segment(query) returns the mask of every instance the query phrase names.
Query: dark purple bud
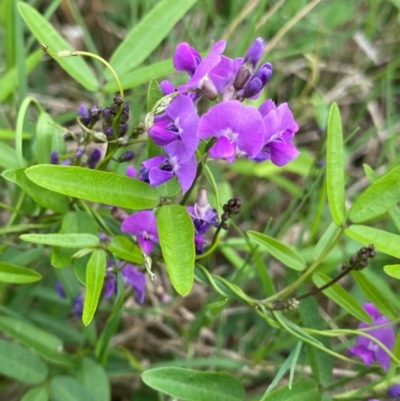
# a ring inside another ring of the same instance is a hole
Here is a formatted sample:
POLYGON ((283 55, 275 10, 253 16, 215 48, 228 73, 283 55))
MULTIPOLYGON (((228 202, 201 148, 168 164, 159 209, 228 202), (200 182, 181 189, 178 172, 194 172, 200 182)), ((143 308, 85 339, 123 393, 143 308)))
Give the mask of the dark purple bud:
POLYGON ((134 152, 130 150, 121 155, 118 159, 119 162, 126 162, 132 160, 134 157, 134 152))
POLYGON ((80 158, 81 157, 84 155, 85 151, 84 149, 78 149, 76 153, 76 157, 80 158))
POLYGON ((201 236, 200 235, 196 235, 194 239, 195 245, 195 250, 197 255, 203 254, 205 252, 205 248, 207 244, 206 240, 201 236))
POLYGON ((92 107, 91 107, 89 111, 89 115, 91 116, 93 120, 98 120, 100 118, 102 110, 102 108, 96 105, 92 107))
POLYGON ((236 75, 233 85, 236 90, 240 90, 243 89, 243 88, 250 77, 252 73, 251 72, 246 64, 243 64, 239 69, 236 75))
POLYGON ((253 43, 248 50, 244 59, 244 64, 250 65, 252 67, 252 71, 254 71, 262 55, 264 47, 264 42, 263 38, 259 37, 253 43))
POLYGON ((212 81, 208 79, 206 79, 205 81, 204 79, 201 89, 202 94, 208 98, 208 99, 213 100, 217 98, 219 93, 217 89, 212 81))
POLYGON ((120 118, 120 122, 122 123, 126 123, 129 119, 129 107, 126 103, 123 107, 123 109, 120 118))
POLYGON ((81 317, 83 313, 84 302, 84 298, 83 295, 78 295, 80 296, 75 297, 73 301, 73 310, 75 314, 79 317, 81 317))
POLYGON ((110 126, 106 128, 105 133, 105 134, 109 140, 113 139, 114 135, 114 131, 112 127, 110 126))
POLYGON ((124 123, 126 124, 120 124, 118 128, 118 137, 121 137, 125 135, 128 129, 128 124, 124 123))
POLYGON ((88 117, 89 115, 88 109, 87 109, 85 105, 81 104, 78 109, 78 116, 83 117, 88 117))
POLYGON ((97 165, 101 158, 102 154, 101 155, 101 150, 97 148, 95 148, 89 157, 88 162, 88 164, 89 168, 94 169, 97 165))
POLYGON ((102 112, 103 119, 106 123, 111 124, 113 119, 113 116, 110 110, 110 108, 106 107, 108 108, 104 108, 102 112))
POLYGON ((272 65, 268 62, 265 63, 261 65, 261 66, 255 74, 255 77, 259 78, 264 86, 265 86, 267 82, 271 79, 273 70, 272 69, 272 65))
POLYGON ((263 85, 260 79, 256 77, 253 77, 246 85, 244 88, 243 94, 244 98, 250 98, 256 95, 262 90, 263 86, 263 85))
POLYGON ((120 105, 124 103, 124 102, 123 98, 119 95, 116 95, 113 100, 116 105, 120 105))
POLYGON ((67 298, 67 295, 61 282, 62 281, 57 280, 55 284, 55 288, 57 293, 63 298, 67 298))
POLYGON ((139 176, 138 179, 147 183, 150 183, 149 176, 149 169, 148 169, 143 166, 142 165, 139 172, 139 176))
POLYGON ((52 151, 51 154, 51 164, 53 164, 58 165, 59 161, 58 152, 56 151, 52 151))

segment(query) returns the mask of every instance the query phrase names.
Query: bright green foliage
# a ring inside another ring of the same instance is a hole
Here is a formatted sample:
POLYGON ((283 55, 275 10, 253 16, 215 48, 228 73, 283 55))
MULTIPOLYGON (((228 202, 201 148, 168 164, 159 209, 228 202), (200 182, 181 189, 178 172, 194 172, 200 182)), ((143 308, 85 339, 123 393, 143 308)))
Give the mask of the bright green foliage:
POLYGON ((359 223, 372 219, 388 211, 400 201, 400 166, 398 166, 374 182, 360 195, 356 199, 349 211, 349 217, 352 222, 359 223))
POLYGON ((92 320, 97 307, 102 290, 106 272, 106 253, 102 250, 97 250, 92 253, 86 268, 86 292, 82 320, 86 327, 92 320))
POLYGON ((337 104, 333 103, 330 110, 328 123, 327 152, 327 159, 326 163, 327 167, 326 177, 327 183, 327 189, 329 205, 332 217, 336 225, 340 226, 344 222, 346 213, 345 208, 345 194, 344 171, 343 138, 340 111, 337 104))
POLYGON ((330 248, 335 242, 338 238, 340 236, 341 230, 335 223, 331 223, 328 227, 315 246, 313 250, 313 259, 316 260, 322 257, 330 248))
POLYGON ((397 279, 400 279, 400 265, 398 264, 394 264, 396 265, 388 265, 384 266, 384 270, 388 275, 397 279))
POLYGON ((0 365, 0 374, 10 377, 18 381, 28 384, 37 384, 42 382, 46 378, 48 371, 46 364, 42 360, 35 352, 23 346, 13 342, 0 339, 0 358, 2 362, 0 365))
POLYGON ((68 248, 79 248, 94 247, 99 244, 99 238, 91 234, 24 234, 19 237, 23 240, 34 243, 68 248))
POLYGON ((67 197, 58 193, 56 193, 50 190, 42 188, 33 182, 27 177, 25 173, 25 169, 16 169, 14 170, 7 170, 2 173, 2 176, 6 179, 14 182, 19 186, 36 202, 41 206, 45 207, 60 213, 66 213, 68 210, 69 201, 67 197))
POLYGON ((70 167, 50 165, 39 165, 28 168, 26 172, 30 180, 42 187, 70 196, 94 202, 98 202, 110 205, 134 209, 145 209, 157 206, 159 200, 159 196, 156 190, 144 182, 134 179, 113 173, 87 169, 80 167, 70 167))
POLYGON ((241 382, 232 376, 225 373, 220 373, 202 372, 188 369, 176 368, 159 368, 145 371, 142 375, 142 379, 148 386, 179 399, 190 401, 239 401, 244 399, 244 390, 241 382))
POLYGON ((181 295, 186 296, 191 290, 193 285, 194 275, 195 248, 194 245, 194 226, 192 220, 185 208, 179 205, 166 205, 159 209, 156 216, 161 248, 171 282, 177 292, 181 295))
POLYGON ((259 401, 262 401, 319 401, 321 396, 321 395, 317 387, 316 383, 309 381, 301 381, 294 383, 291 387, 287 386, 282 387, 268 394, 259 401))
POLYGON ((86 388, 90 389, 96 400, 97 401, 110 401, 111 398, 110 387, 107 375, 103 367, 97 363, 93 359, 87 358, 83 358, 77 372, 77 377, 80 382, 84 384, 86 388))
POLYGON ((53 400, 56 401, 97 401, 94 394, 86 387, 78 381, 72 377, 68 376, 57 376, 52 379, 50 386, 50 392, 53 400))
MULTIPOLYGON (((40 43, 48 46, 51 52, 57 52, 67 50, 73 50, 70 45, 45 18, 35 9, 27 3, 19 2, 18 7, 20 14, 24 21, 40 43)), ((99 86, 97 79, 86 63, 82 58, 60 57, 56 57, 56 61, 64 70, 89 91, 94 91, 98 90, 99 86)))
POLYGON ((41 274, 31 269, 14 265, 9 263, 3 262, 0 261, 0 282, 15 283, 17 284, 30 283, 38 281, 42 278, 41 274))
MULTIPOLYGON (((350 314, 357 318, 360 321, 372 323, 371 318, 354 298, 354 297, 345 290, 337 282, 322 292, 350 314)), ((321 287, 327 283, 331 281, 331 278, 322 273, 315 273, 313 276, 313 281, 317 287, 321 287)))
POLYGON ((49 397, 48 393, 47 388, 43 386, 38 386, 40 387, 36 387, 32 388, 26 392, 21 400, 22 401, 48 401, 49 397))
POLYGON ((108 250, 115 254, 119 258, 134 263, 141 264, 144 262, 141 250, 127 238, 122 236, 116 236, 111 241, 108 246, 108 250))
POLYGON ((247 233, 252 241, 268 251, 270 253, 277 259, 287 266, 291 268, 299 271, 304 270, 306 266, 304 260, 300 254, 293 248, 269 236, 253 231, 248 231, 247 233))

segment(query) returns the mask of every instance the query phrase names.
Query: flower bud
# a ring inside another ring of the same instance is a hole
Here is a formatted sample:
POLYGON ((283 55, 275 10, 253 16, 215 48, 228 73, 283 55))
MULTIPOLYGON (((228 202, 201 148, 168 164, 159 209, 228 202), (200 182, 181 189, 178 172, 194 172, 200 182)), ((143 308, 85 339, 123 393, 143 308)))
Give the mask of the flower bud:
POLYGON ((118 128, 118 137, 121 137, 125 135, 128 129, 128 124, 124 123, 126 124, 120 124, 118 128))
POLYGON ((89 168, 94 169, 97 165, 101 158, 102 154, 101 155, 101 150, 97 148, 95 148, 91 154, 88 159, 88 162, 89 168))
POLYGON ((111 124, 113 119, 113 116, 111 112, 109 107, 105 108, 104 108, 102 112, 103 120, 105 122, 109 124, 111 124))
POLYGON ((53 151, 52 153, 51 151, 51 164, 53 164, 58 165, 59 161, 58 153, 57 151, 53 151))
POLYGON ((119 155, 118 161, 121 162, 126 162, 132 160, 134 157, 134 152, 130 150, 124 153, 120 156, 119 155))
POLYGON ((239 69, 236 75, 235 79, 233 83, 233 87, 237 90, 239 90, 243 89, 243 88, 250 77, 251 76, 251 72, 246 64, 243 64, 239 69))
POLYGON ((256 77, 253 77, 246 85, 244 88, 243 93, 244 98, 251 98, 256 95, 262 90, 263 86, 263 85, 260 79, 256 77))
POLYGON ((202 84, 201 89, 202 94, 208 98, 208 99, 213 100, 217 98, 219 93, 217 89, 212 81, 208 79, 205 79, 202 84))
POLYGON ((260 59, 261 58, 264 47, 264 42, 263 38, 259 37, 253 43, 248 50, 244 59, 244 64, 251 66, 253 72, 255 70, 256 66, 260 59))

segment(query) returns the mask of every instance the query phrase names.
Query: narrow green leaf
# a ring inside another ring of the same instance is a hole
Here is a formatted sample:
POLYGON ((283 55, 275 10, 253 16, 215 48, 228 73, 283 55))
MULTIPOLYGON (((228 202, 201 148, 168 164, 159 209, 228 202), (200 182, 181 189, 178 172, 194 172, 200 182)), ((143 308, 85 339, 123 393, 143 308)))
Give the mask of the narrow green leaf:
POLYGON ((53 246, 56 246, 68 248, 80 248, 78 249, 86 248, 95 247, 100 243, 99 238, 93 235, 89 234, 24 234, 19 237, 24 241, 53 246))
MULTIPOLYGON (((122 75, 120 78, 121 85, 124 90, 131 89, 140 85, 148 83, 152 79, 158 79, 170 74, 174 72, 175 70, 171 59, 167 59, 169 60, 160 61, 144 67, 136 69, 129 73, 122 75)), ((117 92, 119 89, 118 84, 112 80, 107 83, 103 89, 105 93, 110 93, 117 92)))
POLYGON ((63 130, 56 124, 48 113, 42 112, 39 116, 36 127, 36 154, 38 163, 40 164, 51 163, 51 151, 61 151, 56 144, 60 142, 64 142, 63 135, 63 130))
POLYGON ((384 268, 385 273, 394 278, 399 279, 400 279, 400 264, 397 264, 393 265, 385 265, 384 268))
POLYGON ((163 255, 172 284, 178 293, 183 296, 188 295, 193 286, 194 274, 195 249, 194 244, 194 226, 192 220, 184 207, 179 205, 166 205, 159 209, 156 216, 160 242, 163 255))
POLYGON ((397 319, 398 317, 398 313, 395 308, 379 287, 375 285, 372 281, 367 278, 362 271, 352 271, 351 273, 353 277, 361 289, 367 297, 378 309, 382 314, 392 320, 397 319))
POLYGON ((102 250, 97 250, 92 253, 86 269, 86 292, 82 320, 85 325, 89 325, 92 320, 96 310, 102 290, 106 271, 106 253, 102 250))
POLYGON ((285 265, 293 269, 300 271, 304 270, 306 266, 305 262, 301 255, 299 255, 295 249, 281 242, 276 239, 261 233, 251 230, 247 232, 247 233, 252 241, 268 251, 270 253, 277 259, 285 265))
POLYGON ((42 279, 42 275, 34 270, 23 267, 18 266, 5 262, 0 261, 0 282, 14 283, 17 284, 30 283, 38 281, 42 279))
POLYGON ((318 241, 313 251, 313 259, 316 260, 320 259, 327 251, 337 239, 341 233, 341 228, 336 225, 333 221, 328 227, 326 231, 318 241))
POLYGON ((2 167, 8 169, 15 169, 19 167, 20 167, 20 165, 17 159, 17 155, 15 149, 3 142, 0 142, 0 167, 2 167))
POLYGON ((244 397, 244 390, 240 381, 234 377, 225 373, 203 372, 188 369, 178 368, 158 368, 145 371, 142 375, 143 381, 149 386, 157 390, 179 399, 190 401, 242 401, 244 397))
MULTIPOLYGON (((73 50, 71 46, 57 31, 38 11, 27 3, 19 2, 18 5, 19 13, 28 27, 39 42, 48 46, 51 51, 56 53, 60 51, 69 50, 73 50)), ((55 61, 72 77, 86 89, 93 92, 98 91, 99 87, 98 80, 83 58, 79 57, 55 57, 55 61)))
POLYGON ((156 79, 151 79, 148 86, 147 97, 147 112, 151 112, 156 103, 164 96, 159 84, 156 79))
MULTIPOLYGON (((352 295, 345 290, 337 283, 335 283, 323 291, 323 293, 350 314, 355 317, 359 320, 368 323, 372 323, 371 317, 364 310, 358 302, 354 299, 352 295)), ((312 277, 314 282, 317 287, 321 287, 332 280, 330 277, 322 273, 314 273, 312 277)))
POLYGON ((46 377, 48 373, 47 366, 35 352, 19 344, 0 339, 0 374, 10 377, 18 381, 29 384, 37 384, 42 382, 46 377))
MULTIPOLYGON (((15 67, 5 73, 0 80, 0 102, 4 101, 4 100, 14 92, 18 86, 17 68, 15 67)), ((43 51, 40 49, 31 54, 26 58, 25 65, 26 73, 29 75, 32 71, 39 63, 43 56, 43 51)))
POLYGON ((374 182, 360 195, 357 198, 351 207, 349 213, 349 217, 353 223, 359 223, 376 217, 388 211, 400 201, 400 166, 398 166, 381 177, 374 182))
POLYGON ((344 230, 345 234, 349 237, 365 245, 373 244, 376 249, 387 254, 395 257, 400 259, 400 249, 399 245, 400 241, 400 235, 393 234, 382 230, 371 227, 360 225, 352 225, 344 230))
POLYGON ((76 378, 89 389, 97 401, 110 401, 111 395, 109 380, 105 371, 103 367, 90 358, 83 358, 77 372, 76 378))
MULTIPOLYGON (((112 56, 110 62, 118 74, 122 75, 142 63, 157 47, 161 42, 170 32, 173 27, 196 2, 196 0, 162 0, 137 24, 133 28, 126 37, 120 44, 112 56)), ((107 80, 111 80, 111 74, 108 70, 105 74, 107 80)))
MULTIPOLYGON (((0 128, 0 139, 11 140, 15 139, 16 132, 13 130, 4 128, 0 128)), ((24 139, 30 139, 32 138, 32 134, 27 132, 23 132, 21 136, 23 140, 24 139)), ((1 79, 0 81, 1 83, 1 79)))
MULTIPOLYGON (((318 349, 307 343, 305 345, 307 355, 315 381, 322 386, 326 386, 331 383, 333 366, 333 356, 318 349)), ((299 307, 300 316, 304 327, 311 328, 317 330, 323 330, 325 326, 324 322, 319 313, 318 306, 314 298, 306 298, 300 302, 299 307)), ((318 339, 327 349, 330 349, 330 342, 328 337, 319 336, 318 339)))
POLYGON ((109 244, 107 248, 110 252, 114 253, 118 258, 124 260, 138 264, 143 264, 144 262, 141 250, 127 238, 122 236, 115 236, 109 244))
POLYGON ((35 326, 28 322, 8 316, 0 316, 0 331, 4 332, 11 336, 30 348, 31 348, 47 360, 59 365, 69 366, 74 365, 70 357, 62 351, 63 345, 61 340, 57 337, 35 326))
POLYGON ((95 397, 90 390, 74 378, 67 376, 57 376, 52 379, 50 386, 50 391, 53 401, 96 401, 95 397))
POLYGON ((277 389, 263 397, 260 401, 319 401, 321 396, 320 391, 315 383, 311 381, 300 381, 293 384, 291 389, 287 386, 282 387, 277 389))
MULTIPOLYGON (((98 236, 98 232, 97 223, 95 219, 85 211, 77 211, 75 212, 69 212, 64 216, 61 229, 59 233, 62 234, 71 234, 75 233, 86 234, 90 234, 98 236)), ((61 268, 71 265, 76 260, 72 260, 72 257, 80 248, 67 248, 53 247, 51 262, 54 267, 61 268)))
POLYGON ((40 165, 28 168, 26 171, 28 178, 40 186, 62 194, 95 202, 126 208, 134 209, 138 210, 151 208, 157 206, 159 202, 159 196, 157 191, 148 184, 141 181, 113 173, 88 169, 80 167, 70 166, 40 165))
POLYGON ((327 141, 327 162, 326 166, 327 170, 326 178, 327 182, 327 190, 329 205, 332 217, 336 225, 341 226, 345 220, 346 215, 345 206, 345 194, 344 171, 343 142, 342 125, 341 120, 340 111, 336 103, 333 103, 330 109, 328 122, 327 141))
POLYGON ((35 202, 41 206, 62 214, 67 213, 69 206, 69 199, 65 196, 47 189, 42 188, 33 182, 27 177, 25 173, 25 169, 16 169, 14 170, 7 170, 2 173, 2 176, 6 179, 15 183, 19 186, 26 192, 28 196, 32 198, 35 202))
POLYGON ((49 395, 46 387, 42 386, 38 387, 31 388, 28 392, 26 392, 21 400, 22 401, 48 401, 49 397, 49 395))

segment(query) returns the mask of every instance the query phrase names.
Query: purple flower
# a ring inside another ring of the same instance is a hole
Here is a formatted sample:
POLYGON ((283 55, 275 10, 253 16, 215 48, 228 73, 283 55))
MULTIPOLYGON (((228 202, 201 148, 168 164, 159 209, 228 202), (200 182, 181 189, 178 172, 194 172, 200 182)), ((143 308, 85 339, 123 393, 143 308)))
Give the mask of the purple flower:
POLYGON ((91 154, 88 159, 88 164, 89 168, 94 169, 95 169, 102 156, 102 153, 100 149, 99 148, 95 148, 91 154))
POLYGON ((278 108, 272 100, 268 100, 259 107, 259 111, 263 117, 265 127, 264 146, 254 159, 257 161, 270 160, 277 166, 284 166, 291 160, 295 159, 299 154, 299 152, 292 142, 294 136, 298 129, 298 126, 294 119, 293 115, 289 108, 288 103, 283 103, 278 108))
POLYGON ((219 63, 221 59, 221 55, 225 48, 226 41, 221 40, 213 45, 211 51, 197 66, 191 78, 187 84, 183 85, 178 88, 180 92, 184 92, 193 89, 198 89, 202 91, 205 95, 211 98, 217 97, 218 93, 213 83, 210 79, 208 73, 219 63))
POLYGON ((205 139, 209 137, 216 137, 217 141, 210 149, 210 154, 213 159, 223 158, 232 163, 237 155, 245 154, 252 159, 259 153, 264 143, 265 129, 261 115, 253 106, 243 106, 239 101, 233 100, 227 102, 221 103, 214 106, 205 114, 201 117, 197 136, 201 139, 205 139))
POLYGON ((156 121, 152 127, 148 131, 155 143, 160 146, 164 146, 177 141, 181 141, 182 143, 184 152, 187 159, 193 156, 197 148, 199 141, 196 135, 199 121, 199 118, 194 108, 192 100, 188 96, 179 95, 169 105, 161 116, 156 116, 156 121))
POLYGON ((82 317, 84 305, 84 296, 82 295, 77 295, 73 300, 73 310, 75 314, 79 317, 82 317))
POLYGON ((165 96, 166 96, 174 92, 175 92, 175 87, 172 82, 171 82, 167 80, 163 80, 160 84, 160 87, 164 95, 165 96))
POLYGON ((272 65, 269 63, 264 63, 255 74, 247 83, 244 87, 243 92, 243 97, 246 98, 255 99, 259 97, 261 91, 272 76, 272 65))
POLYGON ((216 209, 212 208, 208 202, 206 189, 200 188, 198 192, 197 200, 194 206, 188 206, 187 209, 194 223, 196 234, 200 236, 204 234, 212 224, 215 227, 217 227, 219 223, 218 215, 216 209))
POLYGON ((195 250, 197 255, 203 254, 205 252, 205 248, 207 244, 207 242, 203 237, 199 235, 195 235, 194 241, 195 243, 195 250))
MULTIPOLYGON (((351 356, 358 356, 363 359, 365 365, 369 366, 375 361, 379 363, 386 372, 389 368, 390 362, 390 356, 380 347, 374 342, 363 336, 357 336, 356 345, 348 349, 348 351, 351 356)), ((371 303, 365 303, 363 306, 366 311, 373 319, 373 326, 363 322, 360 323, 358 327, 363 329, 371 327, 371 328, 365 332, 374 337, 381 342, 390 350, 392 350, 395 342, 395 336, 393 328, 389 326, 374 329, 372 327, 385 324, 389 322, 389 320, 380 314, 376 307, 371 303)))
POLYGON ((130 165, 126 169, 126 175, 131 178, 134 178, 136 175, 136 171, 135 167, 130 165))
POLYGON ((388 396, 393 397, 400 397, 400 384, 397 384, 390 387, 387 392, 388 396))
POLYGON ((201 56, 197 50, 192 48, 188 43, 184 42, 177 45, 175 53, 173 57, 173 62, 174 66, 177 71, 184 71, 188 73, 191 78, 193 76, 197 68, 202 60, 201 56))
POLYGON ((87 108, 85 105, 81 104, 78 109, 78 116, 80 117, 83 124, 83 125, 87 126, 89 125, 91 121, 91 117, 87 108))
POLYGON ((52 151, 51 154, 51 164, 57 165, 59 163, 59 159, 58 152, 56 151, 52 151))
POLYGON ((146 254, 150 254, 154 246, 154 244, 159 243, 158 233, 155 216, 152 212, 148 211, 139 211, 126 218, 123 222, 121 226, 121 231, 128 233, 136 237, 141 246, 143 250, 146 254))
POLYGON ((176 176, 184 193, 189 189, 193 182, 196 174, 196 159, 194 155, 188 159, 186 150, 182 141, 176 141, 164 147, 168 154, 169 155, 164 155, 156 156, 143 162, 140 172, 140 179, 146 182, 149 182, 151 186, 156 187, 176 176))

